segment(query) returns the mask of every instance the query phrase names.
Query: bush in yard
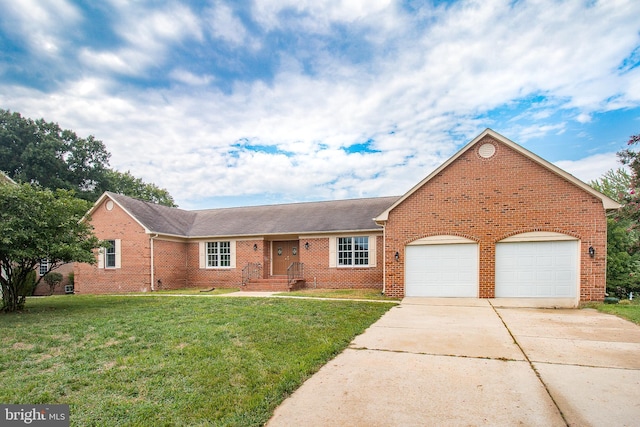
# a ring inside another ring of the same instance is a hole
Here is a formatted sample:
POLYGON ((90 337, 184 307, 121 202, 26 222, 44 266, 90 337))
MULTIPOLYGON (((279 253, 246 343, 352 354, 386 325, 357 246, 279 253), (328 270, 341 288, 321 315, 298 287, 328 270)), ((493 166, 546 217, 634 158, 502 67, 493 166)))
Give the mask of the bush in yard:
POLYGON ((61 273, 55 272, 48 272, 43 278, 44 282, 45 281, 49 288, 50 296, 54 293, 56 287, 61 283, 63 279, 63 275, 61 273))

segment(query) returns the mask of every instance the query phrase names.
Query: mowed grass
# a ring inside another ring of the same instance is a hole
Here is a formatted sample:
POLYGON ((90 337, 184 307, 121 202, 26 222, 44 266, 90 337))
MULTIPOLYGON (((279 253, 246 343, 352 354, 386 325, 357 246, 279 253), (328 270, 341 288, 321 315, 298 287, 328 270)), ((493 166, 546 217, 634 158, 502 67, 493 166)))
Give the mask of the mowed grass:
POLYGON ((355 299, 363 299, 387 301, 399 301, 399 298, 384 296, 379 289, 304 289, 302 290, 277 294, 279 295, 324 298, 355 299))
POLYGON ((593 304, 587 305, 597 309, 602 312, 613 314, 631 321, 635 323, 640 325, 640 301, 635 300, 633 301, 627 301, 626 303, 618 304, 593 304))
POLYGON ((75 426, 164 426, 177 425, 204 426, 209 425, 248 426, 264 424, 280 402, 393 305, 389 304, 343 301, 264 298, 217 298, 90 296, 75 295, 28 299, 25 313, 0 315, 0 402, 20 404, 70 404, 71 424, 75 426))
POLYGON ((211 288, 183 288, 185 289, 158 290, 151 292, 133 293, 136 295, 143 295, 147 296, 156 295, 194 295, 205 296, 218 295, 237 292, 241 289, 237 288, 216 288, 212 291, 211 288))

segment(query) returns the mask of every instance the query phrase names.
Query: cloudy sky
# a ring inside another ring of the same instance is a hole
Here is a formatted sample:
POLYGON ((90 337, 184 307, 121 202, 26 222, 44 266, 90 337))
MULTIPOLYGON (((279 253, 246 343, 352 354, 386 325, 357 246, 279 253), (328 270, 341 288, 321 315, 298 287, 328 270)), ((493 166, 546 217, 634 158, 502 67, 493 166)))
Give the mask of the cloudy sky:
POLYGON ((488 126, 587 182, 618 166, 615 152, 623 148, 630 135, 640 133, 640 0, 548 0, 408 1, 375 0, 131 1, 0 0, 0 107, 57 123, 84 136, 93 135, 104 142, 112 154, 111 166, 168 189, 180 206, 187 209, 393 195, 404 193, 488 126))

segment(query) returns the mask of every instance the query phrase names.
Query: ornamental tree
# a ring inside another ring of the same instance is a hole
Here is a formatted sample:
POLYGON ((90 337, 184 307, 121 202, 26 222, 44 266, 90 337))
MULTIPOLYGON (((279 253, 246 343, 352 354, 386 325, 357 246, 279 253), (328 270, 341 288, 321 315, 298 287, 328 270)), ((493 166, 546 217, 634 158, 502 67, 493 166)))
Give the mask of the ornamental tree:
MULTIPOLYGON (((35 269, 45 257, 48 261, 48 273, 65 263, 74 262, 95 263, 94 249, 100 247, 100 241, 96 238, 88 221, 80 221, 90 206, 89 202, 74 197, 72 192, 64 190, 53 191, 40 189, 28 184, 21 185, 0 185, 0 271, 0 287, 2 295, 2 312, 14 312, 22 309, 33 285, 29 280, 35 269)), ((46 274, 39 278, 36 285, 46 274)))
MULTIPOLYGON (((609 294, 625 298, 632 292, 640 292, 640 230, 638 226, 640 218, 640 197, 638 190, 640 183, 640 153, 628 148, 617 153, 622 164, 627 166, 629 170, 622 168, 609 171, 598 180, 591 182, 592 187, 622 204, 622 208, 608 217, 607 222, 607 290, 609 294)), ((632 135, 627 143, 629 147, 638 144, 640 140, 640 135, 632 135)))

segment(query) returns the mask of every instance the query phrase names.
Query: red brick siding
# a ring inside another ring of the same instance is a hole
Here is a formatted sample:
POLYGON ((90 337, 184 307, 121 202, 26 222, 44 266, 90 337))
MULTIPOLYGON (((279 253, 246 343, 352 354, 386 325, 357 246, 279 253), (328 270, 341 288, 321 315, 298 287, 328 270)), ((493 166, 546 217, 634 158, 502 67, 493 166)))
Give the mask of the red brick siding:
POLYGON ((188 261, 187 276, 187 282, 189 287, 202 287, 204 288, 217 287, 227 288, 240 287, 242 280, 242 270, 248 262, 259 263, 263 266, 263 277, 268 277, 268 266, 265 274, 265 264, 264 245, 269 243, 261 240, 241 240, 236 242, 236 268, 213 268, 201 269, 199 266, 199 242, 190 242, 187 247, 187 257, 188 261), (253 249, 254 244, 257 244, 257 250, 253 249))
MULTIPOLYGON (((307 288, 317 287, 322 288, 344 289, 353 288, 377 288, 382 289, 383 275, 383 239, 381 235, 375 238, 377 260, 376 267, 361 268, 343 267, 329 267, 329 238, 301 239, 300 262, 304 263, 304 272, 307 288), (304 247, 305 242, 309 242, 309 250, 304 247)), ((374 243, 370 241, 370 245, 374 243)))
POLYGON ((143 227, 115 204, 112 211, 107 211, 103 202, 95 211, 91 220, 96 236, 102 240, 108 240, 121 239, 121 268, 115 269, 98 268, 98 264, 93 265, 77 263, 75 267, 75 293, 92 293, 90 294, 121 292, 144 292, 150 290, 150 236, 146 234, 143 227))
POLYGON ((188 244, 184 242, 166 241, 154 239, 153 244, 153 249, 154 258, 153 262, 154 268, 154 290, 171 289, 179 289, 188 287, 187 276, 188 261, 187 254, 187 248, 188 244))
POLYGON ((507 237, 521 233, 535 231, 550 231, 570 235, 581 239, 580 258, 580 297, 582 301, 601 300, 605 297, 606 221, 602 201, 507 146, 487 137, 468 150, 404 201, 390 213, 386 227, 386 294, 393 296, 404 297, 404 250, 408 243, 424 237, 436 235, 456 235, 478 241, 480 254, 479 293, 481 298, 495 297, 495 243, 507 237), (498 149, 491 159, 483 159, 477 153, 477 148, 485 142, 493 142, 498 149), (596 249, 595 260, 587 255, 589 245, 596 249), (397 250, 400 255, 400 262, 395 261, 394 255, 397 250))

